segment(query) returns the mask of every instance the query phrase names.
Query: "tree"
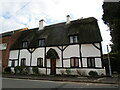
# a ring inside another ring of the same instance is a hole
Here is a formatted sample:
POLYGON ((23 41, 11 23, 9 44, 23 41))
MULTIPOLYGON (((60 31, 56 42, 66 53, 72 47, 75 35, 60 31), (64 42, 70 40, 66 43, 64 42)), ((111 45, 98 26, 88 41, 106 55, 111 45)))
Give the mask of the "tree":
POLYGON ((116 61, 114 59, 115 63, 117 60, 118 66, 115 67, 118 68, 118 72, 120 72, 120 2, 104 2, 103 6, 103 10, 104 14, 103 13, 103 18, 102 18, 105 24, 107 24, 110 29, 110 33, 112 38, 112 40, 111 40, 113 44, 111 46, 112 50, 111 53, 117 54, 115 55, 116 61))

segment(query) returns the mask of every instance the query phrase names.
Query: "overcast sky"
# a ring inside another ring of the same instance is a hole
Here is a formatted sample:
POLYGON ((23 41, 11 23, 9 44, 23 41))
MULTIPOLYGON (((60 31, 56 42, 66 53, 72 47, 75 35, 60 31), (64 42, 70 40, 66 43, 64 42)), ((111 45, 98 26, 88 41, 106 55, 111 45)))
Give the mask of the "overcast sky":
POLYGON ((103 52, 106 53, 106 45, 110 43, 110 41, 111 37, 110 37, 108 29, 109 29, 103 22, 101 18, 102 18, 103 12, 102 6, 104 0, 1 0, 0 3, 0 22, 1 22, 0 26, 1 28, 0 33, 10 31, 19 29, 27 27, 30 28, 34 28, 38 27, 39 23, 39 20, 44 19, 47 26, 48 25, 58 23, 66 21, 66 15, 70 15, 71 18, 69 19, 73 20, 78 19, 82 17, 85 18, 90 17, 94 17, 99 20, 98 21, 98 22, 102 36, 103 40, 102 44, 103 48, 103 52))

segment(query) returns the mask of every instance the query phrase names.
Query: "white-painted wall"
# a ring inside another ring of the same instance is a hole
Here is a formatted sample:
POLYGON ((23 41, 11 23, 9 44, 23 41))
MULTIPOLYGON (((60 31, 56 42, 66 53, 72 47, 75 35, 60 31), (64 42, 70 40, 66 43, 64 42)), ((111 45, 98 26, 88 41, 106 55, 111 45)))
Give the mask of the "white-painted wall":
POLYGON ((66 59, 68 60, 63 60, 63 66, 66 67, 70 67, 70 59, 66 59))
MULTIPOLYGON (((82 57, 100 57, 101 55, 100 54, 100 50, 99 50, 96 48, 91 44, 82 44, 81 47, 82 57)), ((95 45, 99 46, 97 43, 95 45)))
POLYGON ((51 67, 51 66, 50 62, 51 63, 50 59, 45 60, 47 61, 46 64, 47 62, 47 67, 51 67))
POLYGON ((68 46, 64 51, 63 56, 65 58, 75 57, 79 57, 80 56, 79 51, 79 45, 72 45, 68 46))
POLYGON ((19 50, 11 50, 10 52, 9 59, 18 59, 18 54, 19 50))
POLYGON ((100 58, 96 58, 95 61, 95 66, 98 67, 102 67, 102 63, 100 58))
MULTIPOLYGON (((101 57, 100 50, 99 50, 94 46, 91 44, 82 44, 81 47, 82 57, 101 57)), ((101 58, 95 58, 95 66, 98 67, 102 67, 102 65, 101 58)), ((82 60, 83 62, 83 67, 87 67, 87 58, 83 58, 82 60)), ((100 47, 99 43, 94 44, 99 48, 100 48, 100 47)))
POLYGON ((44 63, 45 59, 44 56, 45 48, 37 48, 32 54, 32 66, 37 66, 37 58, 43 58, 43 65, 44 67, 44 63))
POLYGON ((87 58, 82 58, 83 67, 87 67, 87 58))
MULTIPOLYGON (((79 75, 78 72, 82 75, 85 76, 89 76, 89 72, 91 71, 95 71, 99 74, 97 75, 106 75, 105 70, 106 69, 94 69, 80 68, 71 68, 67 70, 70 70, 70 75, 79 75)), ((66 72, 67 68, 63 68, 65 69, 56 69, 56 74, 63 74, 60 72, 64 72, 64 74, 68 74, 66 72)))
POLYGON ((10 53, 9 58, 10 60, 8 62, 8 66, 11 66, 12 59, 13 61, 15 59, 16 61, 15 62, 15 66, 17 66, 17 60, 16 59, 18 59, 18 56, 19 50, 11 50, 10 53))
POLYGON ((30 66, 30 59, 31 55, 27 49, 23 49, 21 50, 20 50, 19 63, 20 66, 21 64, 21 60, 22 58, 26 58, 26 66, 30 66))
MULTIPOLYGON (((64 67, 70 67, 70 57, 78 57, 80 56, 79 51, 79 45, 71 45, 69 46, 64 50, 63 54, 63 58, 68 58, 67 60, 63 60, 63 63, 64 67)), ((81 47, 82 57, 98 57, 102 56, 100 54, 100 50, 99 50, 96 48, 91 44, 82 44, 81 47)), ((45 48, 37 48, 32 54, 32 66, 37 66, 37 58, 43 58, 43 67, 44 65, 44 60, 45 62, 44 55, 45 48)), ((91 71, 97 71, 99 75, 104 74, 105 74, 105 69, 97 69, 83 68, 71 68, 70 71, 71 69, 71 74, 74 75, 78 74, 77 73, 77 70, 79 69, 81 72, 82 73, 86 75, 89 75, 87 74, 91 71)), ((47 47, 46 50, 46 54, 50 48, 55 49, 58 54, 58 55, 60 59, 57 59, 56 61, 56 74, 60 74, 61 72, 61 70, 65 70, 63 71, 67 70, 65 68, 63 69, 58 69, 57 67, 62 67, 62 61, 61 54, 61 50, 60 50, 56 47, 47 47)), ((30 59, 31 55, 29 51, 27 49, 24 49, 20 50, 19 65, 20 65, 21 61, 22 58, 26 58, 26 62, 27 66, 30 66, 30 59)), ((17 50, 12 50, 11 52, 10 50, 10 55, 9 59, 18 59, 18 53, 19 51, 17 50)), ((101 58, 95 58, 95 63, 96 67, 102 67, 101 58)), ((82 58, 83 66, 83 67, 87 67, 87 58, 82 58)), ((46 74, 46 68, 39 68, 39 72, 40 71, 44 74, 46 74)), ((51 59, 47 59, 47 67, 51 67, 50 60, 51 59)), ((51 71, 51 69, 47 69, 47 74, 49 75, 51 71)), ((81 67, 81 63, 79 58, 79 67, 81 67)), ((9 66, 11 65, 11 61, 9 61, 9 66)), ((99 44, 96 44, 96 46, 100 47, 99 44)), ((17 61, 15 61, 15 65, 17 65, 17 61)))

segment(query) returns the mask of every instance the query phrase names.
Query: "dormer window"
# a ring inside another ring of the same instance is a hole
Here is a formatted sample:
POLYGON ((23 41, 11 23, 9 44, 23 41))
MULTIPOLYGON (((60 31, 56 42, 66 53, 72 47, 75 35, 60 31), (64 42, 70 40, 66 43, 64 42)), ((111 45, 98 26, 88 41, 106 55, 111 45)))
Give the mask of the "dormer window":
POLYGON ((45 39, 39 39, 38 41, 38 45, 41 46, 45 46, 45 39))
POLYGON ((70 36, 70 43, 78 43, 78 36, 77 35, 74 35, 70 36))
POLYGON ((22 46, 23 48, 27 48, 28 46, 28 42, 27 41, 23 41, 22 46))

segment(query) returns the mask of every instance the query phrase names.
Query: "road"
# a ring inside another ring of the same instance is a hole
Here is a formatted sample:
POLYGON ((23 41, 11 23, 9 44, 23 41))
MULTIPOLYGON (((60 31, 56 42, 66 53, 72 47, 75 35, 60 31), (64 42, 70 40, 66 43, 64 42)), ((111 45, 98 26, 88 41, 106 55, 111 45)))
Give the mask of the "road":
POLYGON ((102 84, 90 83, 86 83, 72 82, 62 82, 58 81, 60 82, 56 81, 50 81, 38 80, 34 80, 22 79, 18 79, 6 78, 2 78, 2 88, 113 88, 109 90, 117 90, 118 86, 119 85, 111 84, 102 84))

